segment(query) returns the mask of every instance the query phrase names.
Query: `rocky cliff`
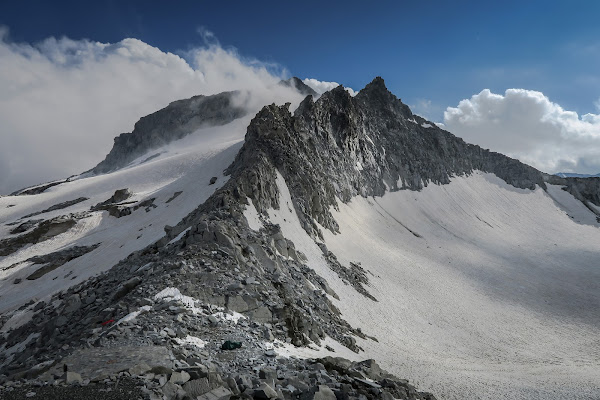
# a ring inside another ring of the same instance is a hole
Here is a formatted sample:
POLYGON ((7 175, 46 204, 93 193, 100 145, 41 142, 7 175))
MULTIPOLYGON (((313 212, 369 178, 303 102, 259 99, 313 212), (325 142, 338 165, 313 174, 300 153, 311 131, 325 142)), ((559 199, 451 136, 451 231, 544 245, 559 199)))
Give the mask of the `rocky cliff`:
POLYGON ((132 161, 154 149, 184 137, 201 127, 223 125, 243 116, 248 112, 242 107, 235 104, 234 98, 239 92, 224 92, 210 96, 195 96, 191 98, 170 103, 167 107, 142 118, 136 123, 132 132, 121 134, 115 138, 113 147, 104 160, 88 172, 95 174, 106 173, 124 167, 132 161))
POLYGON ((545 174, 544 177, 545 181, 551 184, 562 185, 564 190, 568 192, 583 203, 589 209, 597 215, 599 220, 600 220, 600 177, 588 177, 584 178, 576 177, 560 177, 556 175, 551 175, 545 174), (594 205, 599 208, 596 208, 590 205, 594 205))
POLYGON ((356 196, 381 196, 388 190, 419 190, 431 183, 438 184, 449 184, 451 176, 468 174, 475 170, 492 172, 515 187, 534 189, 536 185, 545 187, 542 172, 511 158, 470 144, 416 115, 386 88, 383 79, 377 77, 353 98, 342 86, 325 93, 316 101, 308 95, 293 114, 284 106, 271 105, 262 109, 252 121, 247 131, 246 142, 228 172, 234 176, 247 175, 241 189, 263 211, 277 203, 272 185, 275 168, 280 171, 290 186, 295 206, 308 232, 318 232, 315 222, 335 231, 337 227, 328 209, 336 206, 336 197, 345 202, 356 196))

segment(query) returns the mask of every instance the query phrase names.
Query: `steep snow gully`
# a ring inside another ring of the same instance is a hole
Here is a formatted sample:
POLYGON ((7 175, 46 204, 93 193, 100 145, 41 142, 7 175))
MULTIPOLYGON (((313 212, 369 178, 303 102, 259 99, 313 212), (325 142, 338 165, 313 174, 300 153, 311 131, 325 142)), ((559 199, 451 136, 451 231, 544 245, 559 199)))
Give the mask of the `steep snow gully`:
MULTIPOLYGON (((142 129, 122 148, 114 148, 102 165, 101 174, 86 173, 50 187, 0 198, 0 246, 15 249, 0 257, 0 319, 2 336, 28 323, 38 311, 35 305, 61 303, 54 295, 111 269, 147 253, 164 262, 195 247, 201 224, 217 219, 198 219, 210 211, 233 216, 232 226, 276 239, 262 246, 273 253, 260 259, 282 266, 302 264, 324 279, 326 298, 337 308, 354 333, 351 346, 328 337, 308 347, 279 346, 279 356, 315 357, 340 355, 355 359, 373 358, 387 370, 444 399, 600 399, 600 182, 548 176, 518 161, 468 144, 416 115, 387 90, 379 77, 353 97, 340 87, 315 99, 310 95, 291 113, 288 106, 268 105, 254 117, 238 110, 218 114, 219 126, 205 126, 185 103, 178 103, 191 123, 165 140, 152 124, 153 144, 144 143, 142 129), (27 279, 41 266, 36 258, 63 252, 80 245, 88 252, 54 262, 50 271, 36 279, 27 279), (28 239, 39 225, 57 218, 73 220, 67 231, 28 239), (97 206, 126 188, 124 197, 104 208, 97 206), (349 348, 364 350, 355 355, 349 348), (68 203, 83 196, 87 200, 68 203), (35 216, 24 216, 52 208, 35 216)), ((151 304, 117 317, 124 322, 155 312, 151 304)), ((151 119, 166 130, 178 128, 157 114, 151 119)), ((230 255, 239 262, 251 261, 242 242, 239 253, 230 255)), ((38 336, 29 336, 11 350, 24 349, 38 336)), ((195 343, 211 343, 208 337, 194 337, 195 343)), ((114 143, 122 146, 131 133, 114 143)), ((304 284, 317 289, 309 278, 304 284)))

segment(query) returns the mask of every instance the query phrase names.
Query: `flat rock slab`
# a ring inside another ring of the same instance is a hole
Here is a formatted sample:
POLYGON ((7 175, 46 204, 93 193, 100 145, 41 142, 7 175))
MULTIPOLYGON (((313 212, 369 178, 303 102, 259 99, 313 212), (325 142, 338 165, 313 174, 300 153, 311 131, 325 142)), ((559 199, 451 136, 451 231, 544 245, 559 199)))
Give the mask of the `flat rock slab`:
POLYGON ((70 355, 64 358, 50 370, 41 376, 42 380, 50 378, 51 374, 62 375, 63 365, 67 365, 69 371, 76 372, 80 374, 84 379, 87 378, 93 381, 105 378, 122 371, 126 371, 133 366, 144 363, 151 367, 160 366, 172 368, 174 357, 170 351, 166 347, 158 346, 120 346, 122 347, 78 349, 70 355))

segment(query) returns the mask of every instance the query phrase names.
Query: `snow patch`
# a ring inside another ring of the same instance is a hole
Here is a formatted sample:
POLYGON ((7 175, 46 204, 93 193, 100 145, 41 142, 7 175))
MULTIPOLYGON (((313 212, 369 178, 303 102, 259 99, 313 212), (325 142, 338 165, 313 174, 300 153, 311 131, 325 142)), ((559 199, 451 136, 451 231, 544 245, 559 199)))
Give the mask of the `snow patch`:
POLYGON ((180 345, 189 345, 194 346, 200 349, 204 348, 206 346, 207 342, 197 337, 196 337, 188 335, 184 338, 175 338, 174 340, 180 345))
POLYGON ((195 298, 181 294, 179 289, 171 287, 167 287, 153 297, 157 300, 162 300, 167 302, 172 301, 178 301, 183 304, 186 308, 190 310, 195 314, 203 314, 203 310, 195 306, 198 301, 195 298))
POLYGON ((244 216, 247 220, 250 228, 255 231, 259 231, 260 229, 264 227, 259 214, 251 199, 248 199, 248 203, 244 211, 244 216))
POLYGON ((130 313, 125 316, 119 320, 117 321, 116 325, 120 325, 119 324, 128 322, 133 320, 138 316, 143 313, 148 312, 152 310, 152 306, 146 305, 148 306, 143 306, 136 311, 130 313))
POLYGON ((183 238, 188 231, 190 231, 191 227, 188 227, 168 243, 167 245, 173 244, 177 242, 183 238))
MULTIPOLYGON (((211 314, 215 317, 224 321, 230 321, 228 322, 238 323, 238 320, 248 318, 245 316, 237 312, 233 311, 230 310, 229 312, 221 311, 211 314)), ((220 309, 224 310, 223 308, 219 307, 220 309)))
POLYGON ((308 359, 314 359, 328 356, 345 358, 351 361, 360 361, 364 359, 364 356, 356 353, 344 346, 329 336, 324 337, 321 341, 320 347, 313 343, 309 346, 305 347, 298 347, 289 343, 283 342, 277 339, 271 344, 272 349, 280 356, 288 358, 293 357, 308 359), (327 346, 335 351, 327 350, 326 346, 327 346))
POLYGON ((596 226, 600 226, 596 218, 597 216, 580 201, 566 191, 561 189, 564 186, 547 184, 547 193, 556 203, 570 218, 576 222, 596 226))

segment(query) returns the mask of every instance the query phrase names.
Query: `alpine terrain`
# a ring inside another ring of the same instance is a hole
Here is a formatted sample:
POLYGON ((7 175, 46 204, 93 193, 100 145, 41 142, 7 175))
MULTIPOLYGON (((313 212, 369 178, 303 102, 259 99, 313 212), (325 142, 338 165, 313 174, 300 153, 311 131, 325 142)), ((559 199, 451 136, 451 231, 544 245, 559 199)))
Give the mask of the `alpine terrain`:
POLYGON ((8 399, 34 398, 332 400, 377 399, 600 399, 600 179, 547 175, 512 158, 470 144, 415 114, 388 90, 379 76, 354 96, 340 86, 319 96, 296 77, 280 83, 290 103, 251 107, 244 92, 229 92, 177 101, 138 121, 132 132, 116 136, 112 150, 96 167, 78 176, 27 188, 0 199, 0 397, 8 399))

